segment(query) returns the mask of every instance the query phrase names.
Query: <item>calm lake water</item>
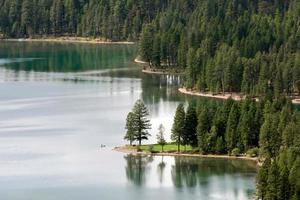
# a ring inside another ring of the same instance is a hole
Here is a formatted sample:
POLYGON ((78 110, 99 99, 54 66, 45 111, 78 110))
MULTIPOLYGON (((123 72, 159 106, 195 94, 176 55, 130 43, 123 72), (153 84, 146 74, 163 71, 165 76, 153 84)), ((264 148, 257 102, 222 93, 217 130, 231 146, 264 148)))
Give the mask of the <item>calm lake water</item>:
POLYGON ((213 200, 217 199, 240 200, 251 199, 255 190, 254 178, 256 170, 254 163, 246 161, 196 158, 133 156, 111 151, 113 147, 123 144, 124 129, 126 116, 137 99, 141 98, 150 109, 153 135, 149 142, 154 142, 156 130, 161 122, 166 128, 168 138, 176 107, 179 103, 188 101, 187 97, 177 93, 177 87, 180 82, 179 77, 171 76, 143 75, 139 67, 132 62, 137 53, 135 45, 100 45, 45 43, 5 42, 1 41, 0 46, 0 197, 4 200, 87 200, 102 199, 147 200, 160 199, 169 200, 198 199, 213 200), (100 144, 105 144, 107 148, 100 148, 100 144))

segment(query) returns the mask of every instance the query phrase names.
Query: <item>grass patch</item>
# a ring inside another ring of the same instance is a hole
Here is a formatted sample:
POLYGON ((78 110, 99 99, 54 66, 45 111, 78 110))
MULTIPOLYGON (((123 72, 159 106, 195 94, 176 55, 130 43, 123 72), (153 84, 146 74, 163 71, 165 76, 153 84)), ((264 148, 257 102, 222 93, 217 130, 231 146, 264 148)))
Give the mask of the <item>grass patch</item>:
MULTIPOLYGON (((146 145, 141 145, 140 148, 141 151, 148 152, 157 153, 161 153, 162 151, 161 145, 157 144, 150 144, 146 145)), ((164 152, 168 153, 177 152, 178 147, 177 146, 177 145, 173 143, 169 143, 164 146, 164 152)), ((182 145, 180 147, 180 151, 183 152, 189 152, 189 153, 197 151, 198 150, 189 145, 186 145, 186 147, 182 145)), ((138 148, 138 146, 128 146, 128 149, 133 150, 137 150, 138 148)))

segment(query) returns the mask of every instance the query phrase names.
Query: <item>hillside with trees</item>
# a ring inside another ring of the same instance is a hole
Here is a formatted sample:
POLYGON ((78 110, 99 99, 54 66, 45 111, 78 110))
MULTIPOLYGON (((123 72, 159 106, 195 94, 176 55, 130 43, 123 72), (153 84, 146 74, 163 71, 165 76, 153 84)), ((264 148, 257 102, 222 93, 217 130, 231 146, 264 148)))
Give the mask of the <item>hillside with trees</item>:
POLYGON ((154 21, 144 26, 141 36, 140 47, 140 55, 154 67, 182 68, 185 72, 185 87, 202 92, 224 93, 229 92, 237 92, 249 95, 278 97, 283 94, 288 96, 299 95, 300 89, 300 2, 296 0, 224 0, 196 1, 190 0, 188 1, 172 1, 168 9, 156 17, 154 21))
POLYGON ((300 92, 300 2, 296 0, 212 0, 206 1, 188 0, 41 0, 0 0, 0 34, 4 37, 11 37, 72 36, 94 37, 117 41, 124 40, 139 41, 139 53, 142 59, 150 63, 151 67, 174 69, 180 69, 185 71, 185 87, 202 92, 211 92, 216 93, 235 92, 255 96, 266 96, 277 97, 281 95, 298 96, 300 92))

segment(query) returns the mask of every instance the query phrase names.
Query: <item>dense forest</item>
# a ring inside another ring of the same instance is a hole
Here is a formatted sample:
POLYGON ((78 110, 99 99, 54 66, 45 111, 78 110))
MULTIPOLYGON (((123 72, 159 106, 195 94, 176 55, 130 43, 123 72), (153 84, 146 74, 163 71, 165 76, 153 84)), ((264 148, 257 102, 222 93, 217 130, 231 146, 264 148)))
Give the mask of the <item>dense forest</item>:
POLYGON ((7 37, 24 37, 45 36, 50 35, 57 36, 61 36, 65 35, 72 36, 100 37, 111 40, 137 40, 144 24, 150 23, 159 13, 167 7, 168 0, 160 0, 156 1, 148 0, 0 0, 0 33, 7 37))
POLYGON ((154 21, 144 26, 141 36, 140 47, 141 56, 153 66, 175 68, 181 68, 185 70, 185 87, 203 92, 210 91, 215 93, 234 92, 241 92, 245 94, 256 96, 273 96, 278 97, 283 94, 290 96, 300 94, 300 0, 221 0, 199 1, 188 0, 190 1, 172 1, 167 9, 156 17, 154 21))
POLYGON ((247 99, 240 102, 234 101, 230 99, 224 102, 204 101, 199 101, 197 106, 191 103, 186 110, 182 104, 178 106, 174 119, 172 131, 172 138, 177 144, 193 146, 195 150, 203 154, 226 154, 236 156, 240 155, 259 156, 261 161, 262 165, 259 169, 256 180, 257 184, 257 198, 265 200, 279 200, 300 199, 300 116, 298 111, 295 111, 290 101, 283 98, 271 101, 267 100, 262 100, 258 103, 248 97, 247 99))

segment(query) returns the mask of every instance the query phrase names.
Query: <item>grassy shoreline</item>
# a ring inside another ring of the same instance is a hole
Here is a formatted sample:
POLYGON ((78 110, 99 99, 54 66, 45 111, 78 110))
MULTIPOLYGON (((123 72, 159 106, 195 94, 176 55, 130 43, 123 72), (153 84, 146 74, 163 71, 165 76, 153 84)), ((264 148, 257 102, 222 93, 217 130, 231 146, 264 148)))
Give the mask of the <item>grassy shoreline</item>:
POLYGON ((130 45, 135 44, 134 42, 124 41, 114 41, 106 40, 102 38, 98 38, 80 37, 71 37, 65 36, 67 37, 50 37, 32 38, 4 38, 0 39, 0 41, 11 41, 18 42, 22 41, 27 42, 51 42, 70 43, 79 43, 98 44, 126 44, 130 45))
POLYGON ((112 150, 119 152, 129 154, 143 155, 162 156, 176 156, 191 157, 206 158, 227 159, 235 159, 252 161, 256 162, 259 167, 260 163, 258 157, 249 157, 244 155, 238 156, 223 155, 211 154, 203 155, 198 153, 188 146, 185 152, 183 146, 181 146, 182 151, 179 154, 177 151, 177 145, 173 144, 167 144, 164 148, 164 152, 161 151, 161 149, 160 145, 156 144, 150 144, 148 145, 143 145, 140 147, 140 151, 138 151, 137 146, 130 146, 128 145, 116 147, 112 150), (152 148, 153 145, 153 151, 151 151, 151 152, 147 149, 152 148))

